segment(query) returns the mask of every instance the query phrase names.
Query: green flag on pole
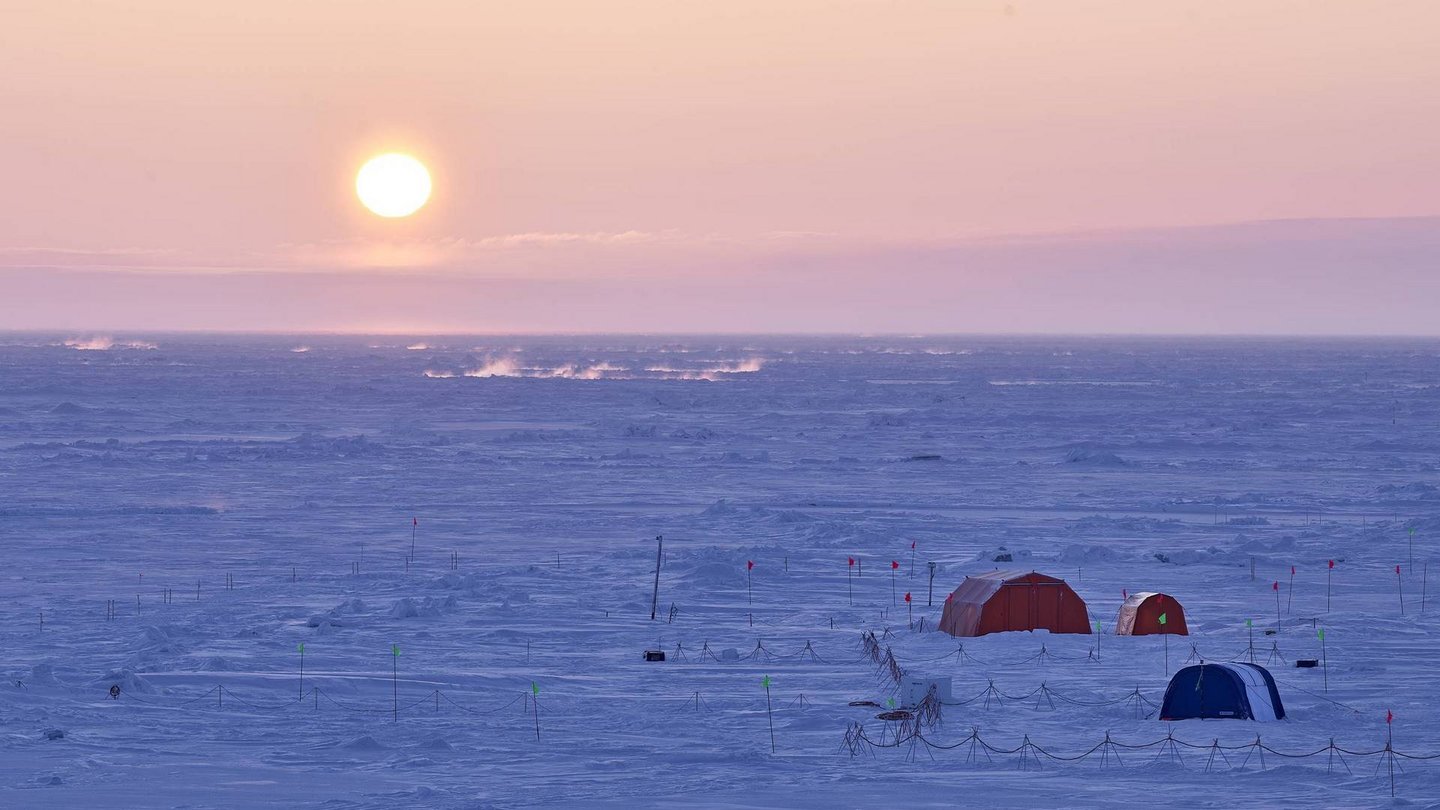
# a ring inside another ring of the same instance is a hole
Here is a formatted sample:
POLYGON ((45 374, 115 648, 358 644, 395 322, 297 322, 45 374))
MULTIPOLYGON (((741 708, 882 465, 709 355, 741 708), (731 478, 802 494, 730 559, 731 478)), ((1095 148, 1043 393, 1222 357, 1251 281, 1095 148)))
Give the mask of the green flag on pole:
POLYGON ((392 645, 392 655, 399 657, 400 653, 398 645, 392 645))
POLYGON ((1318 638, 1323 641, 1325 637, 1325 632, 1323 628, 1319 628, 1317 632, 1318 638))
POLYGON ((1245 623, 1247 628, 1252 627, 1252 620, 1248 618, 1247 618, 1245 623))
POLYGON ((1102 632, 1101 622, 1097 620, 1095 623, 1095 629, 1096 633, 1102 632))
POLYGON ((893 709, 895 706, 895 702, 893 697, 887 698, 887 703, 888 707, 893 709))
POLYGON ((768 675, 767 675, 762 678, 762 686, 768 689, 770 685, 770 679, 768 675))
POLYGON ((532 682, 532 691, 534 695, 538 696, 538 685, 534 682, 532 682))
POLYGON ((298 645, 299 652, 302 653, 304 652, 304 646, 306 646, 302 643, 298 645))

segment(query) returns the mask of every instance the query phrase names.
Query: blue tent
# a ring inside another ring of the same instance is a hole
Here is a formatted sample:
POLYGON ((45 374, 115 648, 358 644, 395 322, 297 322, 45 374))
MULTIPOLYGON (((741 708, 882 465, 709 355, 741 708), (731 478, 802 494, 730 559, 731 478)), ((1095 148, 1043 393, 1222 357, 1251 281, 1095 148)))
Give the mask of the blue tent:
POLYGON ((1285 712, 1274 679, 1264 667, 1247 663, 1203 663, 1179 670, 1171 680, 1166 691, 1160 713, 1160 720, 1205 719, 1248 719, 1260 721, 1285 719, 1285 712))

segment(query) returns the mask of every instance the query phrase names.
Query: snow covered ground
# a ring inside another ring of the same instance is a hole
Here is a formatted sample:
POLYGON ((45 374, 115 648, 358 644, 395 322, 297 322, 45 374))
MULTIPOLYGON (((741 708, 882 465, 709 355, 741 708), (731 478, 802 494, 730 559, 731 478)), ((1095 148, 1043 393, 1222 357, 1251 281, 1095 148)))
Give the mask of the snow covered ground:
POLYGON ((1400 760, 1391 800, 1388 759, 1328 752, 1384 749, 1388 709, 1398 752, 1440 755, 1437 626, 1426 569, 1440 531, 1440 343, 1399 341, 919 338, 482 338, 402 339, 0 334, 0 537, 5 682, 0 683, 0 807, 736 807, 1111 806, 1138 798, 1164 806, 1440 807, 1440 761, 1400 760), (1204 657, 1246 657, 1252 619, 1257 662, 1271 660, 1290 718, 1279 724, 1155 720, 1168 675, 1162 638, 1013 633, 963 641, 932 631, 944 597, 968 572, 1027 568, 1067 578, 1108 632, 1125 590, 1162 590, 1184 602, 1192 635, 1169 640, 1168 671, 1204 657), (895 691, 860 645, 867 630, 910 672, 953 677, 955 700, 921 745, 843 747, 855 722, 876 742, 895 738, 877 714, 895 691), (1126 746, 1173 738, 1200 748, 1156 746, 1086 754, 1107 735, 1126 746), (665 536, 657 621, 649 620, 657 535, 665 536), (1295 669, 1293 659, 1318 657, 1324 628, 1326 669, 1295 669), (902 600, 909 591, 924 631, 912 631, 902 600), (848 581, 846 557, 859 557, 864 574, 848 581), (770 678, 774 755, 762 678, 770 678), (644 649, 665 649, 671 660, 646 664, 644 649), (976 733, 1000 754, 960 743, 976 733), (926 562, 937 562, 932 608, 926 562), (1336 561, 1327 611, 1326 563, 1336 561))

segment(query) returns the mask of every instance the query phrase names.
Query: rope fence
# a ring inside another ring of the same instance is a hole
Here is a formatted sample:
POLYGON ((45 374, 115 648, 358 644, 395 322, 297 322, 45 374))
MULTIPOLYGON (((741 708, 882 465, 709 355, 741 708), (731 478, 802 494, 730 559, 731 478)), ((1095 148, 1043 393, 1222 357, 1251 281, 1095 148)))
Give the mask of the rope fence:
POLYGON ((840 750, 856 757, 866 754, 875 757, 875 750, 910 748, 911 756, 920 747, 930 753, 965 750, 967 764, 979 764, 982 758, 993 764, 993 756, 1017 756, 1016 767, 1024 771, 1039 767, 1044 760, 1063 763, 1078 763, 1097 756, 1101 767, 1123 767, 1121 752, 1154 751, 1153 763, 1164 760, 1184 767, 1182 750, 1205 752, 1205 773, 1218 770, 1217 759, 1233 769, 1244 769, 1254 757, 1262 769, 1266 767, 1265 754, 1285 760, 1304 760, 1319 756, 1327 757, 1326 771, 1332 773, 1337 763, 1353 774, 1344 757, 1382 757, 1376 769, 1389 768, 1390 794, 1395 795, 1394 773, 1400 761, 1425 762, 1440 759, 1440 753, 1418 754, 1396 750, 1388 736, 1383 747, 1370 750, 1358 750, 1339 746, 1332 737, 1326 745, 1311 750, 1285 751, 1266 744, 1258 733, 1253 741, 1242 744, 1221 745, 1216 737, 1208 743, 1195 743, 1175 737, 1173 731, 1153 742, 1127 743, 1114 739, 1108 730, 1102 740, 1075 753, 1065 754, 1034 742, 1027 732, 1015 747, 996 746, 983 738, 978 728, 972 728, 969 734, 958 741, 944 743, 928 738, 921 723, 900 723, 892 734, 885 729, 879 739, 872 738, 861 723, 852 722, 845 731, 840 750), (1231 764, 1230 757, 1243 753, 1239 766, 1231 764))

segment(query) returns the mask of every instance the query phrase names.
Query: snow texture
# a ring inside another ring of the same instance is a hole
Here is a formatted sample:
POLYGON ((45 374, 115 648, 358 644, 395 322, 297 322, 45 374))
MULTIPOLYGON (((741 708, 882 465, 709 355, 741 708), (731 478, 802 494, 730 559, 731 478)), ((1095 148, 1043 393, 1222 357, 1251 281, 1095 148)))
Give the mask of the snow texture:
POLYGON ((1394 748, 1408 755, 1440 754, 1440 711, 1433 687, 1440 647, 1427 570, 1440 528, 1440 344, 1418 341, 901 338, 379 338, 0 335, 0 534, 5 545, 0 807, 374 808, 1116 806, 1142 796, 1162 806, 1430 807, 1440 793, 1440 761, 1401 759, 1391 799, 1384 718, 1393 710, 1394 748), (962 641, 933 631, 945 597, 968 573, 1030 568, 1066 579, 1087 602, 1100 635, 1003 634, 962 641), (1159 722, 1154 712, 1171 674, 1187 663, 1249 659, 1274 672, 1289 716, 1283 723, 1159 722), (1125 591, 1162 590, 1185 604, 1191 636, 1114 637, 1109 630, 1125 591), (908 677, 952 679, 954 700, 918 736, 876 716, 900 699, 887 657, 908 677), (650 620, 657 534, 665 537, 655 621, 650 620))

